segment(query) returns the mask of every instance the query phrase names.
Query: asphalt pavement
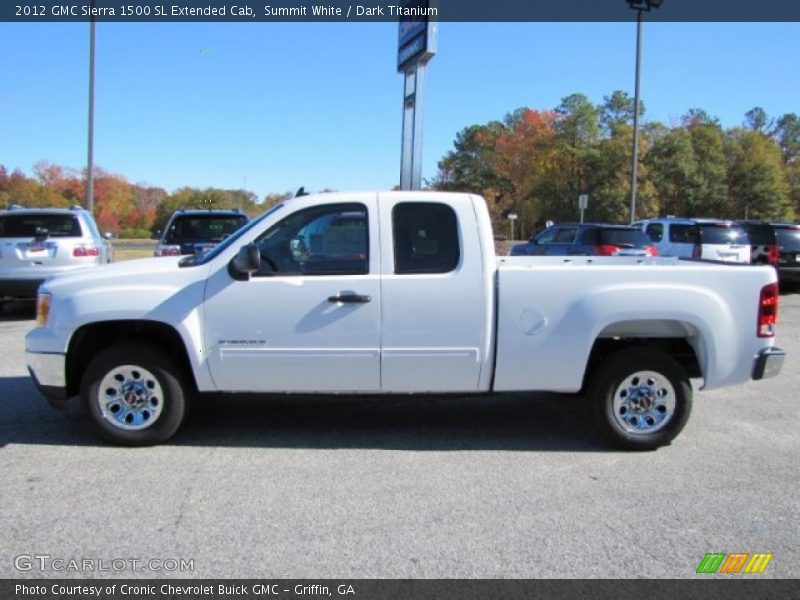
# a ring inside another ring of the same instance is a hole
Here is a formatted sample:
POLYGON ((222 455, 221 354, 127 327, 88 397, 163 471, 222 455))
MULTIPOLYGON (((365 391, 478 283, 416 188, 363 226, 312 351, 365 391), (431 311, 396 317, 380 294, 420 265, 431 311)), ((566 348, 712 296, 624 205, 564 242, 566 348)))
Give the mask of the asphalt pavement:
POLYGON ((169 445, 131 450, 107 445, 95 438, 77 401, 61 412, 51 408, 33 387, 24 363, 24 333, 34 325, 31 304, 8 305, 0 322, 0 577, 59 577, 486 578, 691 577, 707 552, 768 552, 774 557, 760 577, 800 577, 799 426, 800 295, 783 295, 777 344, 789 352, 781 375, 775 379, 695 395, 694 411, 684 432, 669 446, 647 454, 610 451, 596 437, 585 400, 549 395, 432 399, 207 398, 195 403, 189 420, 169 445), (71 561, 91 561, 94 570, 70 570, 71 561))

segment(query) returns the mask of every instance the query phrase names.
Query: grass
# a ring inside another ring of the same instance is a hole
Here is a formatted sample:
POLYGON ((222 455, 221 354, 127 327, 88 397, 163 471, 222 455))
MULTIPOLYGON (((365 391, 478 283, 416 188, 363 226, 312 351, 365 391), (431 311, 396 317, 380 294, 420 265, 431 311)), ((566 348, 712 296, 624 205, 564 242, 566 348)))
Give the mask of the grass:
POLYGON ((122 261, 153 257, 154 250, 158 240, 142 239, 116 239, 112 241, 114 249, 115 261, 122 261))

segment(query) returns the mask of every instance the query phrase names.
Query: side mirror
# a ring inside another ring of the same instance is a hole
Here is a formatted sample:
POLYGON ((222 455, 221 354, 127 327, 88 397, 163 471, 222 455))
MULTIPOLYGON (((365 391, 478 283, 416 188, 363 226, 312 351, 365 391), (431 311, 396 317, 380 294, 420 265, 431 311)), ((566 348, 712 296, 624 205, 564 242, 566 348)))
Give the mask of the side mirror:
POLYGON ((258 246, 254 244, 246 244, 240 248, 237 254, 231 261, 228 269, 230 274, 234 279, 242 281, 247 281, 253 273, 259 271, 261 267, 261 258, 258 246))
POLYGON ((107 240, 110 240, 114 238, 115 237, 113 232, 107 232, 103 233, 103 238, 107 240))
POLYGON ((152 239, 157 240, 161 238, 162 232, 159 228, 158 230, 155 230, 152 235, 152 239))

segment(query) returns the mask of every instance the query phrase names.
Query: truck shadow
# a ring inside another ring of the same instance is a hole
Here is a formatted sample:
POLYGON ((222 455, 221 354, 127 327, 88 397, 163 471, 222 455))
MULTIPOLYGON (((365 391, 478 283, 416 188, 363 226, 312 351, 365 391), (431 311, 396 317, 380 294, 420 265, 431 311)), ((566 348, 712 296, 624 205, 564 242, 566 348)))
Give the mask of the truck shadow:
MULTIPOLYGON (((205 396, 195 399, 188 420, 168 444, 177 446, 330 449, 373 449, 427 451, 469 450, 478 451, 608 451, 594 432, 586 400, 549 394, 515 394, 486 397, 366 397, 253 396, 249 395, 205 396)), ((0 448, 10 444, 101 446, 105 444, 91 431, 89 420, 76 398, 63 412, 50 408, 27 377, 1 377, 0 382, 0 448)))

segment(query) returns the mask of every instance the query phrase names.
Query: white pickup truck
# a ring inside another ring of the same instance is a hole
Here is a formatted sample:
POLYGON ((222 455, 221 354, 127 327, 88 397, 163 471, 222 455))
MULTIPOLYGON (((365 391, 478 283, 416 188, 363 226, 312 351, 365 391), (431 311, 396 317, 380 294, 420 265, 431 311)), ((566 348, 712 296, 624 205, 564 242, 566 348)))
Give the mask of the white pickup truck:
POLYGON ((691 378, 701 378, 706 390, 778 374, 785 354, 773 345, 779 296, 774 269, 682 260, 627 257, 495 257, 490 217, 482 197, 424 191, 306 195, 275 206, 208 252, 181 258, 153 258, 106 266, 49 280, 39 290, 36 327, 26 337, 27 363, 38 388, 57 407, 79 393, 100 435, 114 442, 133 446, 167 441, 183 422, 192 395, 205 392, 385 394, 477 394, 528 391, 586 394, 593 405, 599 428, 612 443, 629 449, 651 449, 669 443, 684 426, 692 406, 691 378))

